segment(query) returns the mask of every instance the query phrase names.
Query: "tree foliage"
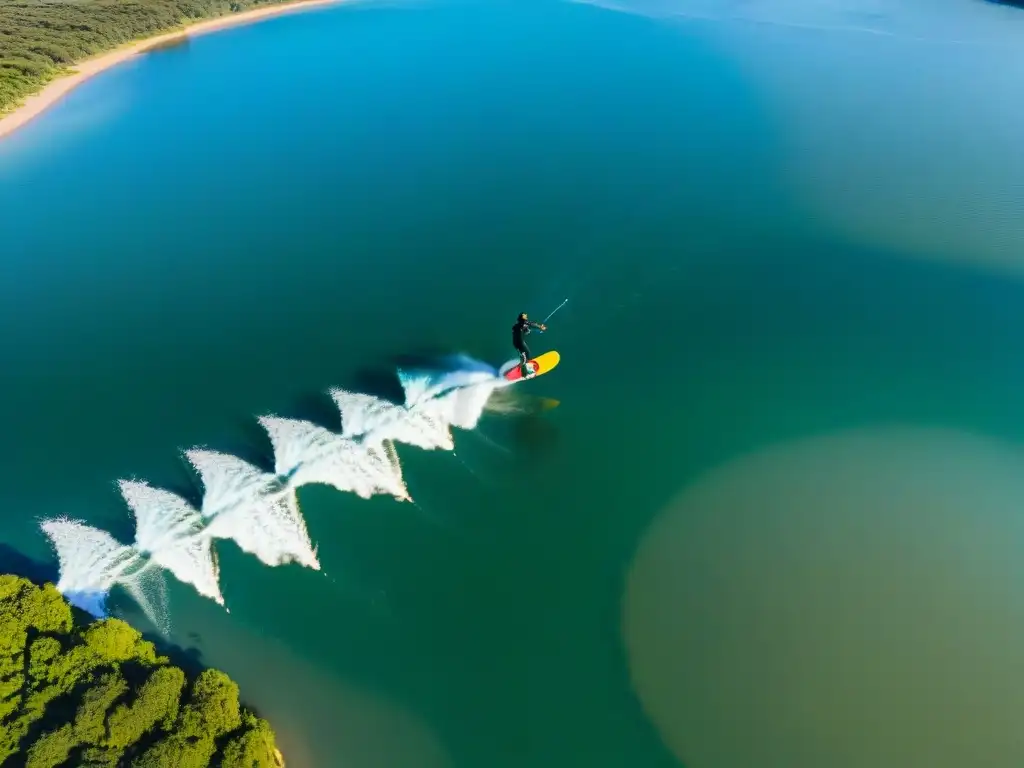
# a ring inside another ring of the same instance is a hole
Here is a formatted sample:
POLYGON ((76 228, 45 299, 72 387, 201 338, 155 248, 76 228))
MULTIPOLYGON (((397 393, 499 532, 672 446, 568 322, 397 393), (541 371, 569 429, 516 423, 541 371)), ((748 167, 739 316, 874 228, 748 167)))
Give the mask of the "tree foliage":
POLYGON ((183 24, 247 10, 260 5, 276 4, 285 0, 134 0, 128 3, 117 0, 3 0, 0 4, 0 115, 16 106, 25 98, 82 59, 112 50, 127 43, 180 28, 183 24))
POLYGON ((51 584, 40 587, 16 576, 0 576, 0 763, 6 768, 67 768, 74 765, 95 768, 272 768, 279 764, 270 725, 239 705, 238 686, 221 671, 207 669, 190 681, 184 671, 157 654, 154 646, 122 620, 106 619, 82 626, 75 623, 71 608, 51 584))

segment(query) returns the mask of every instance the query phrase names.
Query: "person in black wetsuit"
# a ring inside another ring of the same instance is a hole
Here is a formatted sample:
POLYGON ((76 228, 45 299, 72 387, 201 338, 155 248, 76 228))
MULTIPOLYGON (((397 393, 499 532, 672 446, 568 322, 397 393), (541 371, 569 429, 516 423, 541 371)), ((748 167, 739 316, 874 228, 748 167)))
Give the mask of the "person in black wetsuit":
POLYGON ((524 337, 529 334, 532 328, 536 328, 542 331, 546 330, 545 324, 532 322, 528 320, 527 312, 519 313, 517 320, 512 329, 512 339, 513 345, 520 355, 520 367, 523 377, 529 377, 534 375, 532 371, 527 364, 530 358, 530 351, 524 337))

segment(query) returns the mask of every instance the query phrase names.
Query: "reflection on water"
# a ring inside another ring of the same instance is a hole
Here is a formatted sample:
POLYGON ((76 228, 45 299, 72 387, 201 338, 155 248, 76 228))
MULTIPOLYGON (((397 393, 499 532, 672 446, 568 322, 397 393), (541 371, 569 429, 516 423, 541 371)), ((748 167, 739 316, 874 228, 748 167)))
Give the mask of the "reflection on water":
POLYGON ((1016 39, 1012 25, 1016 19, 1014 10, 998 0, 994 2, 965 2, 961 0, 821 0, 811 3, 800 0, 760 0, 756 4, 739 0, 577 0, 582 2, 619 11, 649 16, 653 18, 770 26, 817 32, 839 32, 849 35, 872 35, 925 43, 982 44, 1003 43, 1009 45, 1016 39))
POLYGON ((1024 452, 963 433, 919 430, 880 430, 839 434, 776 447, 721 467, 681 493, 649 530, 636 555, 624 601, 624 630, 634 687, 667 745, 690 768, 949 767, 973 765, 1010 768, 1024 764, 1019 718, 1024 710, 1024 452))
POLYGON ((668 27, 716 41, 722 54, 742 66, 747 84, 757 91, 779 141, 780 166, 787 169, 789 188, 802 205, 808 221, 860 243, 905 250, 909 255, 973 264, 1019 275, 1024 274, 1024 224, 1019 214, 1024 198, 1024 162, 1017 148, 1024 122, 1024 100, 1017 97, 1024 70, 1024 11, 1002 3, 959 0, 761 0, 757 3, 699 0, 592 0, 596 5, 655 18, 668 27))

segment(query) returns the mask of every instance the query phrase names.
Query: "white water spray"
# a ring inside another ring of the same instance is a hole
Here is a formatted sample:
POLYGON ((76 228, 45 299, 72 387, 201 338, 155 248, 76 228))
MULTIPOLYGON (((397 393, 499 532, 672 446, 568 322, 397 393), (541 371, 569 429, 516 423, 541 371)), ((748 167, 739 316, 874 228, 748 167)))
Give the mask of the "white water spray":
POLYGON ((122 544, 104 531, 64 517, 44 521, 41 526, 57 554, 60 574, 56 587, 72 605, 97 617, 106 616, 106 601, 112 588, 118 584, 128 591, 153 625, 166 634, 169 628, 163 579, 159 574, 148 570, 146 561, 137 549, 122 544))
POLYGON ((136 549, 162 567, 168 570, 180 581, 190 584, 202 595, 210 598, 223 606, 224 600, 219 587, 216 557, 211 547, 212 541, 204 532, 205 527, 201 513, 177 495, 141 482, 121 480, 119 486, 123 498, 136 517, 136 549))
POLYGON ((433 414, 434 418, 451 426, 466 430, 472 430, 476 428, 490 398, 499 385, 493 380, 454 390, 440 397, 429 400, 421 406, 425 412, 433 414))
POLYGON ((298 507, 296 490, 306 484, 324 484, 366 499, 379 494, 410 501, 395 443, 402 443, 428 450, 454 451, 451 427, 474 430, 495 388, 508 385, 493 368, 463 357, 453 371, 399 373, 406 403, 398 405, 370 395, 332 388, 329 393, 340 411, 342 431, 337 433, 312 423, 269 415, 258 419, 270 438, 274 455, 274 473, 268 473, 232 455, 199 448, 185 450, 185 457, 198 475, 205 491, 199 510, 175 494, 136 480, 119 480, 118 487, 136 522, 135 545, 120 544, 104 531, 64 518, 43 521, 42 527, 57 553, 61 570, 57 587, 73 604, 97 616, 105 615, 107 595, 116 584, 125 587, 160 631, 168 632, 165 586, 158 566, 223 606, 214 539, 229 539, 270 567, 296 563, 320 571, 320 563, 298 507))
POLYGON ((275 472, 296 487, 309 484, 325 484, 344 492, 351 492, 365 499, 377 494, 389 494, 400 500, 410 500, 399 466, 382 446, 361 443, 309 422, 264 415, 259 421, 269 435, 275 455, 275 472))
POLYGON ((343 431, 342 435, 348 437, 358 437, 361 442, 369 444, 380 443, 388 440, 406 444, 427 450, 440 449, 449 451, 454 449, 454 440, 451 434, 450 425, 422 406, 411 408, 391 403, 368 395, 333 388, 330 393, 341 413, 343 431))
POLYGON ((232 539, 245 551, 254 555, 267 565, 275 566, 295 562, 319 571, 320 566, 298 507, 295 490, 283 484, 275 477, 232 455, 200 449, 191 449, 184 454, 199 475, 205 489, 201 513, 208 522, 207 532, 214 538, 232 539))

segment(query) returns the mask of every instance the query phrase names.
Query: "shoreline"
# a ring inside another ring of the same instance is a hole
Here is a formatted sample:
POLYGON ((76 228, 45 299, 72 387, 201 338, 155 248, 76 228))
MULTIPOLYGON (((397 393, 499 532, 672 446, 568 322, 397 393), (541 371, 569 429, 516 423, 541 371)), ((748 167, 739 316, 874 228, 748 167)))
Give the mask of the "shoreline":
POLYGON ((175 30, 142 39, 83 60, 73 65, 68 73, 57 77, 48 83, 39 91, 27 97, 21 105, 0 118, 0 140, 4 139, 36 118, 56 104, 75 88, 92 77, 124 62, 176 41, 299 11, 349 2, 354 0, 288 0, 283 2, 232 14, 201 20, 175 30))

